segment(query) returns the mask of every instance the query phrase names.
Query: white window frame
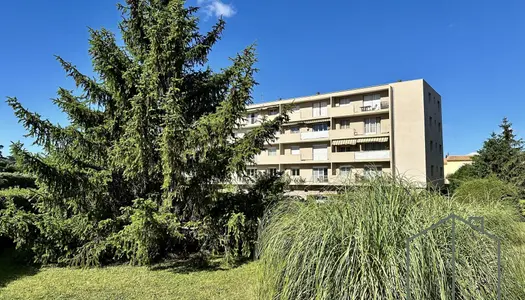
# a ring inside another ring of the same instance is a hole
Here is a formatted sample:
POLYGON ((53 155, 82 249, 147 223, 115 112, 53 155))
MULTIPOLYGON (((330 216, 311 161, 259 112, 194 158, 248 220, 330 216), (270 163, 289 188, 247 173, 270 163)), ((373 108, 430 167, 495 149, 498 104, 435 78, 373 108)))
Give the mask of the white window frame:
POLYGON ((248 124, 255 124, 258 120, 258 114, 256 113, 250 113, 248 116, 248 124))
POLYGON ((314 124, 312 127, 312 131, 315 132, 321 132, 328 131, 328 127, 329 127, 327 123, 317 123, 319 124, 314 124), (320 129, 322 130, 317 130, 320 129))
POLYGON ((350 129, 351 127, 350 128, 351 124, 351 121, 347 119, 345 120, 341 120, 340 123, 340 129, 350 129))
POLYGON ((364 129, 365 127, 364 133, 367 134, 380 134, 381 132, 381 118, 379 117, 374 117, 372 118, 365 118, 364 123, 364 129))
POLYGON ((352 169, 353 169, 351 165, 341 165, 339 168, 339 176, 341 177, 350 178, 352 173, 352 169), (343 172, 343 169, 348 169, 347 171, 343 172))
POLYGON ((326 182, 328 179, 328 167, 313 167, 312 169, 313 181, 316 182, 326 182), (320 173, 321 173, 320 170, 323 170, 321 176, 320 173), (319 180, 320 177, 323 180, 319 180))
POLYGON ((372 179, 378 176, 381 176, 382 172, 382 167, 380 166, 370 165, 364 167, 363 174, 366 179, 372 179))
POLYGON ((257 168, 247 168, 247 174, 249 177, 253 177, 257 176, 257 168))
POLYGON ((327 116, 327 108, 328 102, 326 101, 322 101, 318 102, 314 102, 312 108, 312 116, 315 117, 323 116, 327 116))
POLYGON ((315 144, 317 145, 312 145, 312 158, 315 162, 315 160, 322 161, 328 160, 328 146, 325 144, 315 144), (324 155, 323 156, 324 159, 316 159, 316 155, 315 150, 318 149, 323 149, 327 152, 322 154, 325 154, 326 154, 326 158, 324 158, 324 155))
POLYGON ((271 147, 267 148, 267 150, 268 156, 277 156, 277 147, 271 147))
POLYGON ((371 95, 365 95, 364 98, 363 102, 363 106, 369 106, 374 110, 380 109, 381 99, 381 95, 379 94, 373 94, 371 95))
POLYGON ((291 146, 290 149, 291 149, 290 152, 291 150, 291 155, 300 155, 300 146, 291 146))

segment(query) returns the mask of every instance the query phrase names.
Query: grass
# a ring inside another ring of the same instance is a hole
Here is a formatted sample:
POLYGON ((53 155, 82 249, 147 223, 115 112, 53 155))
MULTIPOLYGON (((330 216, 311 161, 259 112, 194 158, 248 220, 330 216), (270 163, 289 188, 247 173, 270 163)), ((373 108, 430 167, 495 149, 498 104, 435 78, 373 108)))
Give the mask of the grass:
MULTIPOLYGON (((261 275, 258 296, 263 299, 405 299, 406 277, 410 276, 412 299, 449 299, 452 288, 450 222, 431 231, 411 243, 410 271, 407 275, 405 255, 406 239, 429 227, 452 212, 466 219, 470 216, 485 216, 485 229, 503 238, 502 257, 505 273, 503 284, 503 299, 525 299, 523 258, 519 258, 516 248, 524 245, 525 238, 517 221, 516 208, 503 201, 492 199, 471 199, 466 197, 461 201, 434 193, 414 189, 404 183, 379 180, 372 184, 357 188, 340 196, 334 196, 321 205, 313 201, 283 203, 276 207, 264 222, 260 240, 261 275)), ((456 299, 494 299, 497 280, 496 244, 465 225, 457 224, 456 229, 456 299)))
POLYGON ((143 267, 121 266, 87 269, 61 268, 25 269, 17 271, 15 266, 4 268, 6 264, 1 265, 5 272, 0 272, 0 299, 145 299, 254 299, 256 279, 257 263, 251 262, 235 268, 221 268, 218 264, 206 269, 188 268, 188 264, 172 263, 157 265, 151 268, 143 267))

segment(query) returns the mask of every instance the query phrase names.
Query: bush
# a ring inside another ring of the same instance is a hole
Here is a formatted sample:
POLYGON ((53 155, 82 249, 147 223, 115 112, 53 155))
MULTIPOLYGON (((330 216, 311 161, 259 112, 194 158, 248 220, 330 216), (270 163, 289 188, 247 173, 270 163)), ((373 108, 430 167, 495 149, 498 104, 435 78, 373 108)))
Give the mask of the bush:
POLYGON ((518 198, 518 189, 514 186, 494 177, 487 177, 489 178, 477 179, 473 179, 463 182, 456 190, 454 194, 455 197, 461 200, 468 201, 492 201, 496 200, 503 201, 510 201, 516 203, 518 198))
MULTIPOLYGON (((525 292, 520 286, 516 246, 524 241, 524 234, 520 233, 514 209, 504 202, 497 200, 474 203, 456 201, 432 192, 422 191, 403 183, 380 179, 371 183, 337 196, 333 196, 323 203, 293 201, 280 203, 268 213, 262 224, 259 252, 261 267, 259 296, 264 299, 406 299, 405 287, 407 275, 405 251, 406 239, 416 234, 453 212, 461 217, 476 216, 485 216, 485 228, 503 239, 502 261, 505 274, 502 289, 504 294, 502 299, 525 299, 525 292)), ((450 226, 449 222, 412 241, 410 263, 411 299, 444 299, 451 289, 452 275, 449 263, 451 257, 450 226)), ((497 279, 496 258, 496 244, 459 222, 456 228, 456 249, 459 256, 456 262, 456 299, 494 299, 497 279)))

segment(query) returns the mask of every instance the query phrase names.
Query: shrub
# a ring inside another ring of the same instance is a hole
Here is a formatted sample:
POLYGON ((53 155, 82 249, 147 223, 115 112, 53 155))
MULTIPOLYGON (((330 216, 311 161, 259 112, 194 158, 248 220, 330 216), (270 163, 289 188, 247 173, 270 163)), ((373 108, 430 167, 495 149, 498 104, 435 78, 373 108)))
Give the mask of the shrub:
POLYGON ((495 201, 493 200, 510 201, 516 203, 518 196, 518 189, 514 186, 508 183, 506 183, 494 177, 487 177, 489 178, 467 180, 460 185, 456 190, 454 196, 459 199, 465 201, 495 201))
MULTIPOLYGON (((415 189, 404 183, 380 179, 369 184, 349 191, 341 195, 329 197, 328 201, 320 204, 313 201, 297 201, 283 202, 272 208, 262 223, 259 252, 261 264, 259 296, 264 299, 406 299, 405 287, 407 275, 405 249, 407 239, 453 212, 465 218, 469 216, 485 216, 485 228, 503 239, 502 257, 505 275, 502 289, 505 293, 502 299, 525 299, 525 291, 520 287, 515 246, 523 242, 524 234, 519 232, 515 211, 504 202, 496 200, 479 203, 462 202, 431 192, 415 189)), ((412 299, 445 299, 451 290, 452 274, 449 262, 451 257, 450 226, 450 221, 411 242, 410 273, 412 299)), ((459 254, 456 264, 456 299, 494 299, 497 276, 495 243, 458 222, 456 228, 456 249, 459 254)))

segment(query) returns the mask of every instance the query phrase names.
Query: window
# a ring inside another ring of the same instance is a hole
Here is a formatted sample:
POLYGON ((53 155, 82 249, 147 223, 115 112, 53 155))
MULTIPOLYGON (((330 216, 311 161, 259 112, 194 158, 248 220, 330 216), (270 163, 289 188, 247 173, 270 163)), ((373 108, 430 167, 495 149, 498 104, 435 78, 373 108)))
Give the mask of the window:
POLYGON ((275 147, 272 147, 268 148, 268 156, 276 156, 277 154, 276 152, 277 148, 275 147))
POLYGON ((291 113, 298 113, 300 110, 300 106, 298 105, 294 105, 292 109, 291 108, 291 113))
POLYGON ((444 176, 443 169, 443 167, 440 167, 440 175, 443 179, 444 176))
POLYGON ((435 166, 431 165, 431 173, 430 171, 432 178, 434 175, 434 167, 435 166))
POLYGON ((433 147, 433 141, 430 141, 430 151, 432 151, 433 147))
POLYGON ((316 182, 327 182, 328 180, 328 169, 325 167, 314 167, 313 170, 313 181, 316 182))
POLYGON ((441 122, 439 122, 438 125, 439 132, 441 133, 441 122))
POLYGON ((431 94, 429 91, 428 96, 428 101, 430 104, 431 98, 431 94))
POLYGON ((380 102, 381 97, 379 94, 376 94, 372 95, 365 95, 363 105, 365 109, 372 109, 370 110, 380 109, 380 102))
POLYGON ((383 150, 387 150, 387 144, 385 143, 367 143, 363 144, 363 151, 372 151, 383 150))
POLYGON ((442 146, 440 143, 439 147, 439 151, 441 155, 443 154, 442 150, 442 146))
POLYGON ((271 116, 273 115, 277 115, 279 111, 277 110, 279 109, 270 109, 268 114, 271 116))
POLYGON ((432 127, 432 118, 430 115, 429 120, 429 124, 430 122, 429 126, 432 127))
POLYGON ((257 121, 257 114, 255 113, 251 113, 250 115, 249 113, 248 119, 248 123, 251 124, 255 124, 257 121))
POLYGON ((313 130, 314 132, 323 131, 328 131, 328 124, 326 123, 322 123, 320 124, 314 124, 313 126, 313 130))
POLYGON ((277 173, 277 168, 268 168, 268 173, 271 175, 276 175, 277 173))
POLYGON ((372 179, 377 177, 381 175, 382 173, 382 167, 374 166, 365 166, 364 171, 364 177, 367 179, 372 179))
POLYGON ((350 99, 348 98, 343 98, 345 99, 340 99, 339 104, 340 102, 340 106, 346 106, 350 105, 350 99))
POLYGON ((299 127, 295 126, 293 127, 291 127, 291 133, 299 133, 299 127))
POLYGON ((342 166, 339 168, 340 174, 338 174, 342 177, 350 177, 351 175, 351 169, 353 169, 349 166, 342 166))
POLYGON ((437 101, 438 107, 440 109, 441 109, 440 102, 440 100, 437 101))
POLYGON ((350 120, 341 120, 340 123, 340 129, 350 129, 350 120))
POLYGON ((327 102, 325 101, 321 101, 323 102, 319 102, 313 103, 313 114, 312 112, 313 117, 324 116, 328 115, 327 114, 327 102))
POLYGON ((300 146, 291 146, 291 154, 294 155, 300 155, 300 146))
POLYGON ((375 118, 366 118, 364 122, 365 122, 365 134, 377 134, 381 132, 380 128, 381 118, 379 117, 375 118))
POLYGON ((342 146, 338 146, 337 148, 337 152, 346 152, 359 151, 359 146, 357 145, 346 145, 342 146))
POLYGON ((248 168, 247 171, 248 176, 253 177, 255 177, 257 174, 257 169, 255 168, 248 168))
POLYGON ((294 176, 300 176, 300 169, 298 168, 292 168, 291 171, 291 175, 294 176))

